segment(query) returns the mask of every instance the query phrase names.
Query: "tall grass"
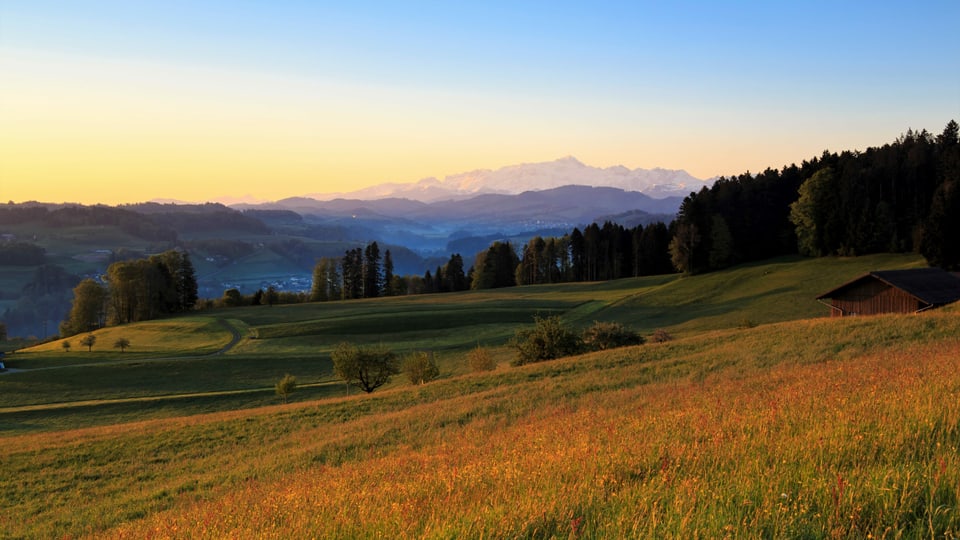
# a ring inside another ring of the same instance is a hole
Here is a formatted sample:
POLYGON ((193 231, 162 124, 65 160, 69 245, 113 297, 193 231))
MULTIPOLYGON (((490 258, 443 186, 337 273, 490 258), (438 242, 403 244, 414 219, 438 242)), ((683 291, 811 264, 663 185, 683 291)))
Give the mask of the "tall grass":
POLYGON ((598 538, 637 537, 928 538, 960 535, 960 320, 953 311, 914 316, 808 321, 709 333, 702 336, 461 377, 374 394, 263 409, 0 439, 4 463, 0 491, 10 503, 0 518, 0 530, 13 537, 215 538, 230 537, 438 538, 461 537, 598 538))
POLYGON ((114 537, 243 537, 440 538, 459 537, 706 538, 729 537, 816 538, 951 537, 960 534, 960 404, 957 371, 960 345, 924 346, 913 352, 873 353, 850 361, 787 366, 740 378, 723 373, 707 384, 683 381, 647 385, 546 406, 508 423, 494 415, 472 419, 462 429, 427 432, 425 445, 400 445, 391 453, 372 448, 358 450, 362 459, 337 466, 319 464, 301 468, 272 481, 251 480, 212 500, 189 503, 110 532, 114 537))

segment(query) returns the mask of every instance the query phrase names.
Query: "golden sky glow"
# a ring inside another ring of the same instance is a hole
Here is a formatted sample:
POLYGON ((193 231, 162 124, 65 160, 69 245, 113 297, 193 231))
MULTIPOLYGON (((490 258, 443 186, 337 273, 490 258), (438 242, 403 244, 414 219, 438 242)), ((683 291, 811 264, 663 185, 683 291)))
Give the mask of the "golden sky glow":
MULTIPOLYGON (((928 69, 911 63, 915 84, 895 87, 891 74, 868 65, 863 72, 851 72, 849 60, 862 52, 831 49, 833 61, 785 42, 769 53, 747 42, 690 43, 711 22, 708 14, 687 29, 673 13, 654 14, 677 25, 672 36, 689 40, 668 45, 627 33, 605 34, 609 24, 628 24, 599 5, 586 21, 578 11, 538 28, 541 13, 531 13, 498 36, 477 33, 461 12, 443 14, 447 30, 412 15, 405 20, 378 18, 370 11, 319 13, 308 3, 291 3, 273 11, 258 6, 236 20, 221 22, 217 10, 195 15, 197 28, 186 28, 180 15, 144 14, 122 3, 89 15, 65 3, 56 10, 0 8, 0 81, 0 200, 118 204, 160 198, 199 201, 248 196, 268 200, 313 193, 348 191, 383 182, 402 182, 573 155, 588 165, 683 169, 700 178, 776 168, 833 150, 858 149, 891 141, 909 127, 938 130, 960 111, 958 75, 928 69), (332 17, 364 36, 297 26, 310 17, 332 17), (793 69, 820 63, 820 71, 793 69), (65 13, 60 19, 48 20, 48 13, 65 13), (277 28, 263 29, 274 16, 277 28), (121 20, 127 31, 112 30, 121 20)), ((649 13, 637 8, 630 13, 642 23, 649 13)), ((502 27, 517 18, 488 21, 502 27)), ((938 50, 949 57, 952 42, 938 50)), ((777 21, 779 13, 756 15, 777 21)), ((650 21, 646 37, 660 26, 650 21)))

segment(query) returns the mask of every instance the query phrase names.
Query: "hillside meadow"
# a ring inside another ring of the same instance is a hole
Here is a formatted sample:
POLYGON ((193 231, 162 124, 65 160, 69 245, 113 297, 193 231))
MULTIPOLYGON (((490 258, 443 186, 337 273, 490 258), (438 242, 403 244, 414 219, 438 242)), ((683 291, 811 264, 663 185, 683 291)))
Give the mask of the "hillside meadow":
POLYGON ((13 537, 83 536, 120 538, 451 537, 867 537, 949 537, 960 534, 960 339, 960 319, 956 310, 922 315, 793 322, 735 330, 554 361, 347 398, 0 439, 5 468, 1 490, 11 502, 0 523, 13 537))
MULTIPOLYGON (((822 316, 829 311, 812 297, 869 269, 919 266, 922 260, 914 256, 879 255, 858 258, 813 259, 785 258, 695 277, 659 276, 603 282, 521 287, 474 292, 386 298, 340 302, 224 309, 183 317, 108 328, 93 333, 98 339, 91 351, 80 345, 81 336, 48 343, 7 356, 7 366, 24 371, 5 375, 0 380, 0 436, 30 431, 92 426, 139 419, 258 407, 276 403, 272 385, 287 373, 296 376, 302 388, 291 399, 301 401, 347 394, 333 377, 329 353, 341 341, 384 346, 402 354, 418 350, 433 353, 444 378, 467 373, 466 353, 483 345, 504 366, 514 354, 507 344, 511 336, 538 315, 558 315, 580 329, 598 321, 618 321, 646 336, 663 327, 676 337, 696 335, 706 331, 822 316), (129 340, 131 346, 122 352, 112 346, 120 337, 129 340), (69 351, 63 349, 63 341, 71 342, 69 351), (233 332, 242 338, 233 345, 233 332)), ((396 378, 392 386, 406 385, 404 378, 396 378)))
POLYGON ((919 315, 843 319, 807 318, 803 310, 826 312, 811 297, 870 268, 916 265, 913 258, 877 258, 771 262, 704 276, 647 278, 614 282, 356 302, 238 309, 101 331, 105 343, 119 332, 131 337, 131 350, 63 351, 56 342, 13 355, 13 366, 27 371, 0 376, 0 447, 1 538, 136 538, 310 537, 341 538, 737 538, 951 538, 960 536, 960 309, 952 307, 919 315), (674 340, 510 368, 506 339, 535 313, 556 313, 580 327, 594 320, 618 320, 646 332, 663 327, 676 335, 674 340), (371 395, 347 394, 329 373, 328 347, 343 337, 412 351, 430 343, 442 365, 440 380, 413 386, 402 377, 371 395), (494 352, 501 364, 492 372, 469 374, 463 355, 479 343, 494 352), (271 387, 287 371, 306 384, 294 393, 295 403, 281 406, 271 387), (784 318, 784 304, 795 303, 798 315, 784 318), (228 351, 235 330, 245 337, 228 351), (644 318, 670 310, 672 318, 644 318))

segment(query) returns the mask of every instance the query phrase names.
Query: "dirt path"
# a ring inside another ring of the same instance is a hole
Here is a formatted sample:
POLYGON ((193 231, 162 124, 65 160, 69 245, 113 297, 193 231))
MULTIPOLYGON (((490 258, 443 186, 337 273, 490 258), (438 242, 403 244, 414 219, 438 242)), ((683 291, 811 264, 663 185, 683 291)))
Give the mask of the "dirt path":
POLYGON ((211 355, 222 355, 234 348, 242 339, 242 335, 227 319, 219 318, 218 322, 228 330, 233 336, 230 342, 222 348, 211 355))
MULTIPOLYGON (((275 387, 263 387, 235 390, 226 390, 177 394, 169 394, 123 398, 94 400, 85 400, 17 406, 13 407, 0 407, 0 414, 59 410, 86 407, 130 403, 145 403, 195 398, 264 393, 275 393, 275 387)), ((314 383, 298 384, 296 388, 311 388, 336 385, 342 385, 342 381, 323 381, 314 383)))

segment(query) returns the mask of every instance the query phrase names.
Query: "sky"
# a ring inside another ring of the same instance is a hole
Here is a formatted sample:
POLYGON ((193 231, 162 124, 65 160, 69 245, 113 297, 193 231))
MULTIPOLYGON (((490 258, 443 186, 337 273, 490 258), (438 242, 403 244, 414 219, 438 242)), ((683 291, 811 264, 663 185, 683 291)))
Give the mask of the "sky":
POLYGON ((252 198, 269 201, 310 193, 345 192, 385 182, 403 182, 572 156, 591 166, 683 169, 700 178, 779 168, 831 151, 861 150, 891 142, 910 128, 939 133, 950 119, 960 120, 960 3, 956 1, 632 1, 336 2, 314 1, 89 1, 0 0, 0 200, 118 204, 160 199, 200 201, 252 198))

